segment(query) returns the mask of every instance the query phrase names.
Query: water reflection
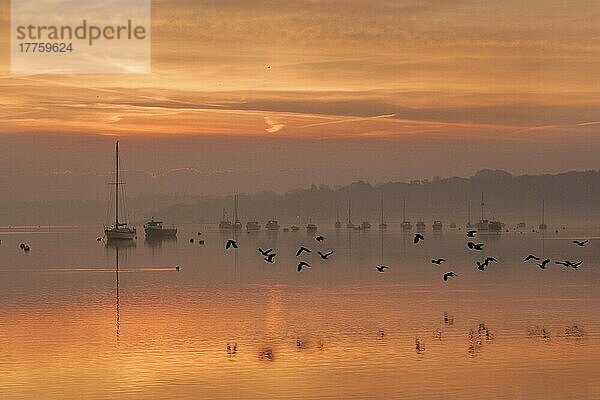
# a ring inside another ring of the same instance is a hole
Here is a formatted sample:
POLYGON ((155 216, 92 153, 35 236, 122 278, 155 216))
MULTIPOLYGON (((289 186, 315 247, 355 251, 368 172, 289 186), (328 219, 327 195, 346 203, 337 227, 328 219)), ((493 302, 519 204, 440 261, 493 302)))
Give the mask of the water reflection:
POLYGON ((485 344, 488 344, 493 342, 495 338, 495 334, 492 333, 485 323, 480 323, 476 329, 478 330, 470 329, 468 335, 468 354, 473 357, 480 353, 483 348, 485 344))
MULTIPOLYGON (((464 248, 464 234, 449 232, 416 248, 408 236, 390 226, 387 232, 323 232, 335 254, 325 263, 315 257, 311 274, 298 274, 293 267, 298 243, 306 240, 305 235, 281 234, 274 242, 265 231, 253 235, 239 234, 240 248, 235 252, 225 251, 221 235, 214 230, 202 234, 208 246, 189 245, 188 238, 197 238, 197 227, 182 230, 182 242, 97 244, 96 233, 3 238, 0 266, 0 337, 0 398, 215 398, 341 398, 595 398, 600 360, 598 270, 585 267, 567 275, 561 267, 545 270, 524 267, 521 256, 541 247, 539 235, 507 235, 493 239, 493 255, 502 261, 502 266, 480 275, 473 264, 475 256, 464 248), (440 282, 439 272, 428 260, 439 253, 447 257, 462 278, 451 287, 440 282), (266 265, 255 249, 274 247, 279 253, 276 265, 266 265), (383 261, 393 264, 389 274, 376 274, 372 267, 383 261), (441 394, 438 376, 452 364, 452 378, 444 382, 441 394), (31 241, 33 250, 26 258, 18 248, 19 243, 31 241), (523 373, 538 368, 543 361, 544 375, 523 373)), ((554 261, 571 249, 569 241, 546 240, 545 251, 554 261)), ((596 247, 575 250, 590 266, 596 247)))

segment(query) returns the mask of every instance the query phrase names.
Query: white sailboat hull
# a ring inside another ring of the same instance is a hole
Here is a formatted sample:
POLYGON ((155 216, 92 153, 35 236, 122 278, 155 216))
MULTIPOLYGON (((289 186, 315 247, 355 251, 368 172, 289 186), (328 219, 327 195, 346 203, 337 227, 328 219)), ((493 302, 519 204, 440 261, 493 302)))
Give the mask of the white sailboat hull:
POLYGON ((126 228, 111 228, 109 229, 105 229, 105 233, 107 240, 131 240, 135 239, 136 233, 136 229, 126 228))

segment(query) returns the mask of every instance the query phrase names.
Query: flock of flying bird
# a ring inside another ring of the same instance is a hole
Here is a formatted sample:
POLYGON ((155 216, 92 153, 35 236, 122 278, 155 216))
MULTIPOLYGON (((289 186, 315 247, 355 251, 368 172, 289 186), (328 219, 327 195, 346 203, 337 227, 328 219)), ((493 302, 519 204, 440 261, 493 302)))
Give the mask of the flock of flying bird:
MULTIPOLYGON (((272 248, 266 249, 258 248, 258 251, 267 263, 273 264, 277 255, 272 248)), ((546 269, 546 266, 552 261, 548 258, 543 260, 535 255, 530 254, 522 261, 527 262, 531 260, 540 261, 536 264, 542 269, 546 269)), ((496 258, 488 256, 482 261, 476 261, 477 269, 483 271, 493 262, 497 263, 499 262, 496 258)), ((573 261, 565 260, 563 261, 555 261, 556 264, 576 269, 584 262, 580 261, 573 261)), ((468 240, 467 245, 468 248, 475 251, 482 251, 485 243, 476 243, 468 240)), ((228 239, 225 245, 225 249, 238 249, 238 243, 232 239, 228 239)), ((300 246, 296 253, 296 257, 300 257, 305 253, 312 253, 312 250, 304 246, 300 246)), ((300 260, 297 266, 297 271, 301 272, 304 268, 308 268, 312 267, 307 261, 300 260)), ((333 255, 334 251, 329 251, 325 253, 317 251, 322 260, 327 260, 333 255)), ((413 240, 415 245, 426 239, 422 233, 416 233, 413 240)), ((442 274, 442 279, 445 281, 452 277, 458 276, 454 271, 449 271, 442 274)), ((447 261, 442 258, 431 259, 431 264, 440 265, 447 261)), ((385 265, 379 265, 374 268, 380 273, 384 273, 389 267, 385 265)), ((574 240, 573 243, 581 247, 585 246, 589 240, 574 240)), ((465 236, 473 238, 477 235, 477 230, 469 230, 465 236)), ((325 237, 321 235, 315 237, 316 241, 321 243, 325 241, 325 237)))

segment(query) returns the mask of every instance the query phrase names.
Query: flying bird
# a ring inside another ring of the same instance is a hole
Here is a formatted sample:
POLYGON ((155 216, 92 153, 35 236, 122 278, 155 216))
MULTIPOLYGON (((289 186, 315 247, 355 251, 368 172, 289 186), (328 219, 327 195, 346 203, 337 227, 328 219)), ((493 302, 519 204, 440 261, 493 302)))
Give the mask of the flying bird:
POLYGON ((237 242, 231 239, 229 239, 226 244, 225 248, 228 249, 231 247, 233 247, 235 249, 239 248, 238 247, 237 242))
POLYGON ((314 238, 319 242, 321 242, 325 240, 325 237, 321 235, 317 236, 314 238))
POLYGON ((475 230, 470 230, 468 231, 467 232, 467 237, 475 237, 475 234, 478 232, 475 230))
POLYGON ((423 235, 419 233, 416 233, 414 237, 414 242, 415 244, 419 243, 420 240, 424 240, 425 239, 423 235))
POLYGON ((178 265, 176 265, 175 268, 176 271, 180 271, 180 266, 178 265))
POLYGON ((442 258, 437 258, 439 259, 433 259, 432 258, 431 263, 435 264, 440 265, 444 262, 446 261, 446 260, 442 258))
POLYGON ((540 258, 534 255, 531 255, 531 254, 526 257, 525 257, 523 261, 525 262, 533 259, 534 260, 539 261, 540 259, 540 258))
POLYGON ((386 269, 390 267, 383 265, 376 267, 377 271, 381 273, 385 272, 386 269))
POLYGON ((566 267, 570 267, 576 269, 582 264, 582 261, 576 262, 572 262, 568 260, 564 260, 566 261, 556 261, 555 263, 566 267))
POLYGON ((265 250, 260 249, 262 248, 258 248, 258 250, 263 256, 267 257, 273 250, 272 248, 265 250))
POLYGON ((487 263, 491 262, 495 262, 498 263, 498 260, 493 257, 486 257, 485 261, 483 261, 487 263))
POLYGON ((318 253, 322 259, 326 260, 335 252, 333 251, 329 251, 331 252, 325 253, 325 254, 320 251, 318 251, 318 253))
POLYGON ((484 271, 485 269, 489 264, 488 262, 484 261, 485 262, 476 261, 477 267, 478 265, 478 270, 484 271))
POLYGON ((581 247, 585 246, 588 242, 589 240, 580 241, 576 240, 574 240, 573 243, 574 243, 581 247))
POLYGON ((576 269, 584 262, 580 261, 578 262, 574 262, 576 263, 569 262, 569 266, 575 269, 576 269))
POLYGON ((483 250, 484 243, 480 243, 468 242, 467 244, 468 248, 480 251, 483 250))
POLYGON ((443 276, 443 280, 446 281, 451 277, 454 277, 458 275, 451 271, 450 272, 446 272, 443 276))
POLYGON ((297 257, 301 255, 304 252, 310 253, 313 252, 309 249, 303 246, 301 246, 297 252, 296 255, 297 257))
POLYGON ((310 269, 311 265, 303 261, 302 261, 298 264, 297 269, 297 271, 299 272, 305 267, 309 267, 310 269))
POLYGON ((270 263, 274 263, 274 258, 276 255, 276 253, 270 253, 263 259, 267 262, 270 263))
POLYGON ((552 260, 549 259, 545 259, 545 260, 538 264, 537 264, 541 269, 545 269, 547 264, 552 260))

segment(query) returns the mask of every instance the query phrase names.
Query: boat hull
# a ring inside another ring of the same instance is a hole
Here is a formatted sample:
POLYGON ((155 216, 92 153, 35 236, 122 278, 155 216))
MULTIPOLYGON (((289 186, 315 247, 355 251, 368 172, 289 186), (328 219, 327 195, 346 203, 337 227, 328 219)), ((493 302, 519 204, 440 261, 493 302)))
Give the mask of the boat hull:
POLYGON ((105 235, 108 240, 131 240, 135 239, 136 235, 136 230, 127 228, 119 228, 117 229, 105 229, 105 235))
POLYGON ((177 228, 167 228, 157 229, 147 228, 146 230, 145 228, 145 233, 146 237, 151 238, 162 238, 175 237, 177 234, 177 228))

